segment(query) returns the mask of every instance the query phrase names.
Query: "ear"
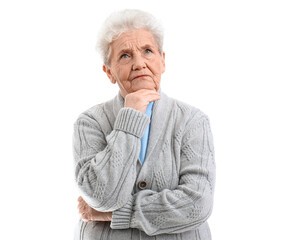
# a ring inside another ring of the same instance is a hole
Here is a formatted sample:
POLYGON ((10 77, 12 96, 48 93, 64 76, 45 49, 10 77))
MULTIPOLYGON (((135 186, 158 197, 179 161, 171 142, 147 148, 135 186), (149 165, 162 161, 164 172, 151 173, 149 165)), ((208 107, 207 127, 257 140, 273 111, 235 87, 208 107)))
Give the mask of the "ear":
POLYGON ((162 58, 161 62, 162 66, 162 73, 166 72, 165 71, 165 52, 162 53, 162 58))
POLYGON ((111 83, 115 84, 116 82, 115 78, 112 76, 112 73, 109 67, 105 65, 103 65, 103 70, 107 75, 111 82, 111 83))

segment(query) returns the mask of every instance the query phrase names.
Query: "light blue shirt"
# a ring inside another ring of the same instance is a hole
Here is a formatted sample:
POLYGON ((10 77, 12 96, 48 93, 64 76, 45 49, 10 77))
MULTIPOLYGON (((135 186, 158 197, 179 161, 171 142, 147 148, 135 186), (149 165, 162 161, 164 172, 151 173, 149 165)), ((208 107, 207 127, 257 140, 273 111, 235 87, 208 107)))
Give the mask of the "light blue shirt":
MULTIPOLYGON (((143 165, 146 155, 146 154, 148 143, 150 131, 151 121, 150 122, 150 123, 146 129, 143 136, 142 135, 141 142, 141 148, 139 156, 141 162, 143 165)), ((151 119, 152 111, 154 102, 150 102, 147 107, 145 114, 151 119)))

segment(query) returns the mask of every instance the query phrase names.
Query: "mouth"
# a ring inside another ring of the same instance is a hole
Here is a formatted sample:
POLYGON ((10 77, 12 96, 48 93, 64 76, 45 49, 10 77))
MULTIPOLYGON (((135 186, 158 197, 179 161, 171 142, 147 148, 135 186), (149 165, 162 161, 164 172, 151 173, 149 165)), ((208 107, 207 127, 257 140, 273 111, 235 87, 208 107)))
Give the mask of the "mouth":
POLYGON ((132 80, 139 78, 148 77, 150 76, 148 75, 137 75, 139 76, 135 76, 132 80))

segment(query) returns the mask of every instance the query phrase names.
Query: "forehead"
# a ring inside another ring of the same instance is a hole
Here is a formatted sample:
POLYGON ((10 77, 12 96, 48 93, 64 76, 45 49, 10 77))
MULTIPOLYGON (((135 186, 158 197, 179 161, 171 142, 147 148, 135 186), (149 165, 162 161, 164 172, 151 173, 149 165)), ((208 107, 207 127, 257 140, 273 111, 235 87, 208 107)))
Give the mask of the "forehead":
POLYGON ((138 49, 143 47, 147 45, 158 48, 157 44, 153 36, 149 31, 142 29, 138 30, 137 30, 130 32, 126 32, 122 34, 121 35, 118 39, 112 42, 111 46, 112 48, 112 52, 116 53, 121 51, 125 49, 138 49))

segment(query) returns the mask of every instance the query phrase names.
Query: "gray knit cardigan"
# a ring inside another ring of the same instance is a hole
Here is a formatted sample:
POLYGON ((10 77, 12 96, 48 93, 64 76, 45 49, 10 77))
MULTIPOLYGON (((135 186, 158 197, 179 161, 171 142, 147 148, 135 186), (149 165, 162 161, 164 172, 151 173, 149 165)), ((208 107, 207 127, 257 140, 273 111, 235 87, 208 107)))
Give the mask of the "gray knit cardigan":
POLYGON ((134 109, 124 107, 124 100, 120 94, 110 101, 93 106, 79 116, 74 125, 73 146, 76 180, 81 195, 90 206, 99 211, 113 211, 112 222, 93 222, 85 223, 80 219, 75 232, 75 239, 98 240, 163 239, 169 240, 178 239, 188 240, 196 239, 209 240, 211 236, 207 221, 212 211, 215 180, 215 169, 213 140, 208 117, 203 112, 196 108, 168 97, 161 92, 161 99, 155 102, 152 114, 150 134, 145 162, 142 166, 139 159, 140 145, 140 140, 150 120, 146 115, 134 109))

